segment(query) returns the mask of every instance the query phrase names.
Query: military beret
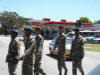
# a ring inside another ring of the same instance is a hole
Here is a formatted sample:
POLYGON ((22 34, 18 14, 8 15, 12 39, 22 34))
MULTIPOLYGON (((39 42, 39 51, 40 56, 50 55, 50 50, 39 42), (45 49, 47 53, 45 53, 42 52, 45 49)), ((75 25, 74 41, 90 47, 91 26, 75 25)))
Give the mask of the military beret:
POLYGON ((59 26, 59 28, 65 28, 63 26, 59 26))
POLYGON ((18 35, 18 30, 11 30, 11 33, 13 33, 17 35, 18 35))
POLYGON ((27 31, 25 30, 32 31, 32 28, 30 27, 25 27, 24 30, 27 31))
POLYGON ((37 27, 34 29, 40 31, 42 30, 38 27, 37 27))

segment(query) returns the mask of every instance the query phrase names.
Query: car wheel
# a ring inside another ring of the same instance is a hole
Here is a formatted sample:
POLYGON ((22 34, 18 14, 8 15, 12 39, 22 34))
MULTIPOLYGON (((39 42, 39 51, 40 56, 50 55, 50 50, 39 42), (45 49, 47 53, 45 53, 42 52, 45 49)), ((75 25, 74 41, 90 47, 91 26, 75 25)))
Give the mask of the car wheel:
POLYGON ((52 56, 53 54, 51 48, 49 48, 49 52, 52 56))

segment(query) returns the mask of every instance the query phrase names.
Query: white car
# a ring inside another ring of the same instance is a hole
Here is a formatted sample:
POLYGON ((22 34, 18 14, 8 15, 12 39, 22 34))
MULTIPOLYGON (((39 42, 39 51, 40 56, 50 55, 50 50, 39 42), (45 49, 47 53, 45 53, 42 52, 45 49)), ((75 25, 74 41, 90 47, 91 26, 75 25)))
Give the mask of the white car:
MULTIPOLYGON (((70 57, 70 53, 72 42, 73 38, 67 37, 66 42, 66 58, 68 59, 72 58, 70 57)), ((50 54, 57 55, 58 48, 54 49, 56 50, 53 49, 55 44, 56 39, 57 37, 53 39, 49 44, 49 50, 50 54)))
POLYGON ((22 35, 17 35, 17 37, 19 41, 23 41, 24 40, 22 35))
POLYGON ((96 44, 100 44, 100 34, 96 34, 94 38, 92 39, 92 43, 96 44))

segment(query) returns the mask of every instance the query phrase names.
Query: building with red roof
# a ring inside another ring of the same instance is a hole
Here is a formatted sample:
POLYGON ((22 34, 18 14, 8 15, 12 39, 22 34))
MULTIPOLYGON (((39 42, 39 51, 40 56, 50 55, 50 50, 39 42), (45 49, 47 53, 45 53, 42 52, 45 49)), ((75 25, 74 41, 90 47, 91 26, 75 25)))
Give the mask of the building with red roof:
MULTIPOLYGON (((74 29, 76 26, 76 22, 68 22, 64 19, 62 19, 62 20, 58 22, 56 21, 52 21, 48 18, 44 18, 43 20, 33 20, 35 19, 31 20, 28 21, 30 26, 35 27, 41 27, 41 29, 51 31, 57 31, 57 28, 60 26, 65 26, 63 27, 67 30, 65 31, 70 31, 74 29)), ((84 30, 86 27, 86 29, 91 28, 93 31, 92 27, 93 28, 95 27, 90 23, 82 23, 81 30, 84 30)))

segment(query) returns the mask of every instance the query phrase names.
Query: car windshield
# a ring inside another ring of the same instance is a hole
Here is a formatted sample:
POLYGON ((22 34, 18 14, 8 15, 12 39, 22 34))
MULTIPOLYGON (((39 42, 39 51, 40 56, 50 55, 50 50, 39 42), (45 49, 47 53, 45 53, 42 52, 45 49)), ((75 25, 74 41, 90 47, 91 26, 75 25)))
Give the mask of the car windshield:
POLYGON ((96 35, 97 38, 100 38, 100 35, 96 35))
MULTIPOLYGON (((74 39, 70 38, 67 38, 66 41, 66 50, 71 50, 72 40, 74 39)), ((57 37, 53 39, 52 42, 54 45, 57 37)))
POLYGON ((67 44, 71 44, 72 43, 72 39, 67 39, 66 42, 67 44))
POLYGON ((66 42, 66 50, 71 50, 72 40, 73 39, 67 39, 66 42))

